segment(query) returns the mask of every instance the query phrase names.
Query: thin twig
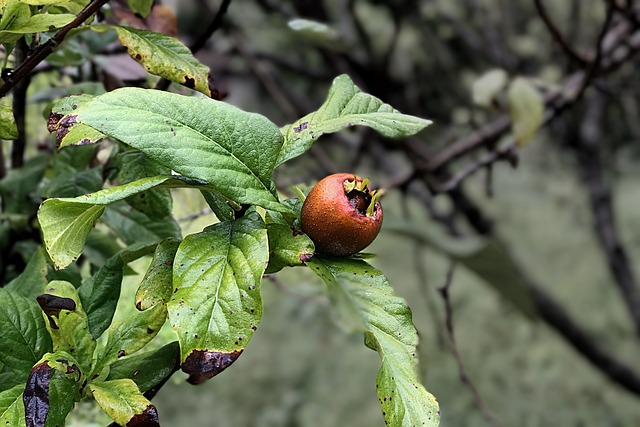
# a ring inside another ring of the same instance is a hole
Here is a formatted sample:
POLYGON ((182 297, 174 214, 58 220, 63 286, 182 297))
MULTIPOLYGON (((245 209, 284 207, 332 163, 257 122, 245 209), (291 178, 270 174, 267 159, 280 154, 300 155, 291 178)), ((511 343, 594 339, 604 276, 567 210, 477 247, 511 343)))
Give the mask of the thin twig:
POLYGON ((577 51, 571 44, 562 34, 558 28, 556 27, 543 4, 542 0, 534 0, 534 3, 539 15, 554 39, 571 59, 578 62, 583 65, 589 64, 591 60, 583 54, 577 51))
MULTIPOLYGON (((17 137, 13 142, 11 150, 11 167, 14 169, 22 167, 27 143, 26 126, 26 119, 27 93, 31 79, 31 75, 29 74, 15 84, 12 104, 13 114, 15 119, 17 131, 17 137)), ((21 38, 17 43, 14 51, 15 61, 18 66, 26 59, 29 49, 25 40, 21 38)))
POLYGON ((75 19, 61 29, 50 39, 36 48, 33 53, 26 58, 5 80, 5 82, 0 88, 0 98, 6 96, 17 83, 23 79, 41 62, 50 54, 54 51, 57 46, 62 43, 69 32, 82 24, 101 8, 105 4, 110 0, 93 0, 77 15, 75 19))
POLYGON ((456 343, 453 319, 453 311, 450 299, 449 291, 452 284, 456 263, 452 260, 448 269, 444 285, 438 289, 443 299, 445 306, 445 324, 447 335, 449 339, 451 350, 456 362, 461 382, 466 385, 472 394, 476 406, 487 421, 494 426, 500 427, 505 426, 488 407, 482 398, 478 390, 467 373, 460 353, 456 343))

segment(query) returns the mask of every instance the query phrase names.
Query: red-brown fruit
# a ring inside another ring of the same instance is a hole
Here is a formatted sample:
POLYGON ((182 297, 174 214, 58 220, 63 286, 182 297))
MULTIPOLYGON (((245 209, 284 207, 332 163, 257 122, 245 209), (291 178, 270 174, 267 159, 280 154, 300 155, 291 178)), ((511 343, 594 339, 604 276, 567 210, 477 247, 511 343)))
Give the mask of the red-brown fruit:
POLYGON ((379 232, 382 224, 383 214, 379 198, 380 194, 370 190, 366 181, 353 174, 339 173, 325 177, 311 190, 303 204, 301 214, 301 228, 314 242, 317 253, 339 257, 349 256, 359 252, 365 248, 375 239, 379 232))

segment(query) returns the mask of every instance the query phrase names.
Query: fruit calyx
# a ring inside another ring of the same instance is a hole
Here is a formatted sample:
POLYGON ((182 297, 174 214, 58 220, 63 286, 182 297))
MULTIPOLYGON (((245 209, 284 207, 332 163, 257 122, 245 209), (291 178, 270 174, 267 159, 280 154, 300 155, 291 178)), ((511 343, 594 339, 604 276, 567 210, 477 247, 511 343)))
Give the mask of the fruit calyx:
POLYGON ((343 184, 345 193, 351 206, 359 213, 367 216, 368 217, 374 217, 379 201, 385 190, 376 190, 370 191, 368 186, 369 182, 369 178, 359 181, 357 177, 354 175, 352 180, 346 179, 343 184))

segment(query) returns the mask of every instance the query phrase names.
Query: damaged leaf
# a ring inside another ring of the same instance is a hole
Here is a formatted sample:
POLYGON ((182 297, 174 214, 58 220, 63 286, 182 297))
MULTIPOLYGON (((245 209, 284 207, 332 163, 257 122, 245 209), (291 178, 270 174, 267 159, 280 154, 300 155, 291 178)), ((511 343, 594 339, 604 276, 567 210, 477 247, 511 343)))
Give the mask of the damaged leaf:
POLYGON ((24 414, 27 427, 52 427, 63 425, 65 419, 80 397, 79 391, 83 383, 83 374, 74 358, 63 350, 45 355, 41 361, 34 366, 28 378, 23 394, 24 414))
POLYGON ((200 92, 211 97, 208 81, 210 69, 196 59, 188 48, 177 39, 163 34, 145 30, 141 30, 123 26, 113 26, 122 45, 126 48, 129 55, 146 69, 150 73, 167 79, 200 92))
POLYGON ((200 233, 187 236, 179 246, 174 262, 173 281, 175 292, 168 306, 171 325, 180 341, 182 369, 190 375, 189 382, 199 383, 219 373, 235 361, 250 340, 260 321, 262 313, 260 282, 268 260, 268 248, 266 228, 259 214, 254 211, 237 220, 218 223, 200 233))
POLYGON ((133 380, 129 379, 118 379, 108 381, 92 383, 88 385, 97 403, 104 411, 109 416, 117 423, 122 426, 135 427, 150 427, 159 426, 158 415, 155 406, 147 399, 142 394, 133 380))

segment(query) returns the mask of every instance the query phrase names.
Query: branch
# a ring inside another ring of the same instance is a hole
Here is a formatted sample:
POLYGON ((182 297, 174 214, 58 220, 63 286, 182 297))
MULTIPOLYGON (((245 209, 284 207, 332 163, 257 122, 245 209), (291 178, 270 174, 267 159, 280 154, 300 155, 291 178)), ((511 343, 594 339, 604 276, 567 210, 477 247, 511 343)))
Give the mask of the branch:
POLYGON ((32 70, 50 54, 54 51, 57 46, 62 43, 69 32, 82 24, 101 8, 105 4, 110 0, 92 0, 76 17, 75 19, 61 29, 50 39, 35 49, 33 53, 29 56, 6 78, 4 83, 0 88, 0 98, 5 97, 16 84, 27 76, 32 70))
POLYGON ((588 192, 594 223, 594 227, 601 247, 608 262, 610 272, 614 278, 636 329, 636 334, 640 337, 640 288, 625 248, 619 235, 615 222, 615 215, 612 195, 610 186, 606 182, 604 170, 602 147, 605 102, 601 94, 596 93, 592 101, 587 104, 580 128, 580 132, 576 139, 575 146, 576 159, 582 175, 582 180, 588 192))
POLYGON ((591 61, 587 56, 577 51, 562 34, 553 22, 542 2, 542 0, 534 0, 535 6, 539 15, 555 41, 559 44, 566 54, 573 60, 583 65, 589 64, 591 61))
MULTIPOLYGON (((546 108, 543 125, 546 125, 566 109, 575 103, 591 82, 595 73, 605 74, 613 71, 623 64, 640 50, 640 30, 635 31, 628 22, 624 21, 611 28, 608 32, 603 30, 608 24, 603 25, 599 43, 601 52, 598 61, 598 67, 591 67, 587 70, 581 70, 565 78, 560 90, 546 94, 544 98, 546 108)), ((434 155, 418 168, 421 173, 433 172, 438 170, 452 161, 474 150, 492 144, 511 130, 511 120, 507 114, 502 114, 473 133, 450 144, 434 155)))
POLYGON ((492 412, 487 406, 480 395, 478 390, 467 373, 460 353, 458 349, 455 337, 453 321, 453 311, 449 295, 449 290, 452 284, 453 275, 455 268, 455 263, 451 261, 446 277, 445 284, 438 290, 442 297, 445 305, 445 325, 450 344, 451 350, 457 365, 460 379, 472 393, 474 401, 477 407, 486 420, 491 424, 498 427, 503 427, 502 423, 492 412))

